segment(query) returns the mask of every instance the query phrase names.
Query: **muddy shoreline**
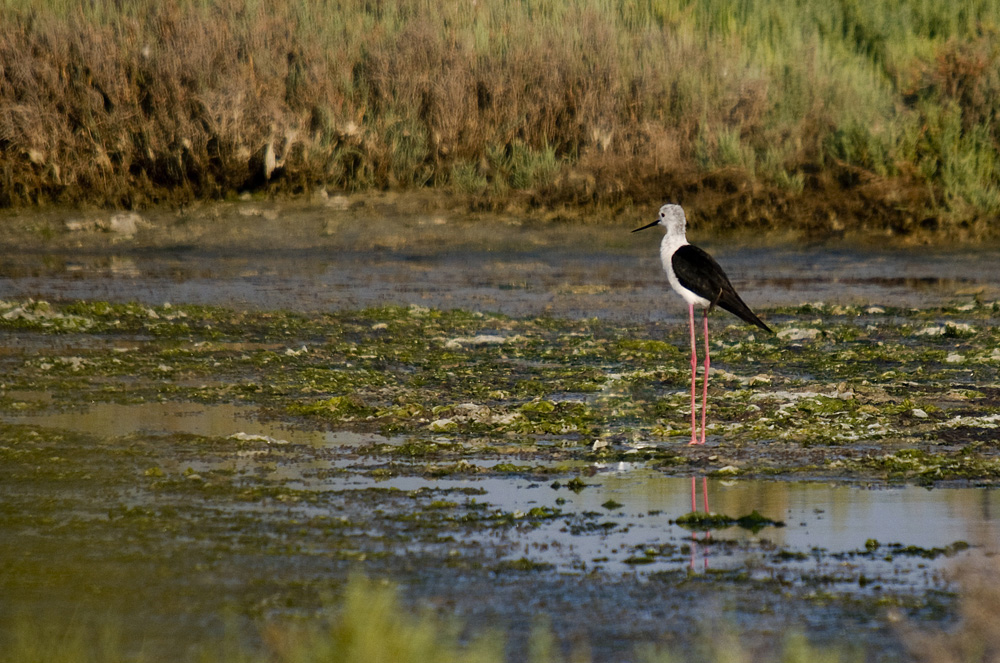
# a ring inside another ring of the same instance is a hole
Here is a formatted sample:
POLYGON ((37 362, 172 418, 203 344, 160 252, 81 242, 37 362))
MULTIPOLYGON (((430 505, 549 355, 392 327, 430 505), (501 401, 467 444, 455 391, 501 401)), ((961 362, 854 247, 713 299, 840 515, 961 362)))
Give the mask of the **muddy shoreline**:
POLYGON ((141 219, 135 231, 123 233, 144 249, 167 248, 171 242, 195 242, 201 246, 239 243, 245 237, 233 232, 230 220, 239 218, 248 223, 279 220, 290 214, 298 219, 322 212, 326 217, 362 219, 377 225, 387 219, 417 219, 453 222, 467 220, 486 225, 507 224, 546 227, 577 226, 588 229, 616 228, 629 229, 646 223, 663 202, 677 202, 685 207, 690 227, 697 237, 755 245, 822 243, 851 247, 910 248, 935 246, 976 247, 1000 245, 1000 235, 989 224, 945 226, 866 217, 873 212, 872 201, 862 196, 851 200, 841 208, 830 203, 830 196, 813 196, 782 205, 783 215, 763 221, 755 216, 771 205, 766 199, 756 206, 753 196, 741 195, 739 204, 727 206, 722 198, 709 190, 677 196, 667 186, 660 195, 612 206, 533 201, 531 196, 515 196, 502 207, 479 208, 471 197, 454 191, 410 189, 354 192, 319 189, 309 194, 246 194, 225 200, 194 200, 177 203, 159 203, 132 210, 89 205, 44 205, 0 208, 0 222, 5 230, 4 242, 37 250, 39 233, 50 248, 57 248, 67 229, 72 233, 65 245, 100 244, 82 238, 90 231, 104 232, 120 242, 121 238, 113 217, 141 219))

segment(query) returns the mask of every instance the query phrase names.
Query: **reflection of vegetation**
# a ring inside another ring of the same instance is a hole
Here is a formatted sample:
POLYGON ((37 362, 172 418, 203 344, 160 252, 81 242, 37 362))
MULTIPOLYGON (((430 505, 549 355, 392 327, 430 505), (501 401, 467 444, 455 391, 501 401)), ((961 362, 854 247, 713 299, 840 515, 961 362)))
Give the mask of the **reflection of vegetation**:
POLYGON ((77 6, 60 0, 8 0, 0 14, 0 44, 11 75, 0 89, 4 143, 0 205, 87 199, 125 207, 152 200, 226 196, 245 189, 303 192, 323 183, 344 190, 443 186, 466 194, 474 206, 502 206, 518 191, 532 203, 626 205, 686 190, 689 204, 705 195, 720 225, 775 221, 787 200, 818 192, 827 199, 830 230, 861 217, 904 231, 986 219, 1000 211, 1000 52, 994 39, 1000 20, 996 3, 943 0, 815 3, 780 0, 752 3, 729 0, 605 3, 583 0, 429 3, 417 1, 317 3, 287 0, 250 7, 226 2, 177 2, 154 6, 135 0, 77 6))

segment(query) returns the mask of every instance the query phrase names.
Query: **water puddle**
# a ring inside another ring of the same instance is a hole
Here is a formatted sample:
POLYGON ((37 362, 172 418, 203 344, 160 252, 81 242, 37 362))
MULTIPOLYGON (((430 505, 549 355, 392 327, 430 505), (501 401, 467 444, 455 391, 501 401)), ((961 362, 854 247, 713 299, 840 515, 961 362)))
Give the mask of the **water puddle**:
MULTIPOLYGON (((203 404, 184 402, 151 402, 132 404, 109 403, 90 404, 85 408, 57 411, 31 411, 1 415, 3 420, 13 423, 69 430, 104 437, 119 437, 143 433, 158 434, 178 433, 212 437, 264 438, 271 444, 292 444, 316 447, 331 447, 335 446, 358 447, 366 445, 392 443, 390 439, 380 435, 345 431, 322 431, 308 430, 279 421, 261 419, 256 408, 230 404, 203 404)), ((8 391, 7 398, 29 404, 46 404, 49 400, 44 393, 8 391)))
MULTIPOLYGON (((673 521, 691 510, 691 479, 672 477, 640 465, 625 464, 599 470, 582 490, 553 489, 553 481, 528 478, 428 479, 417 477, 392 478, 381 485, 407 491, 426 489, 483 491, 477 500, 522 517, 537 508, 557 510, 564 515, 516 531, 514 553, 565 572, 650 573, 688 569, 696 571, 750 569, 769 576, 792 573, 791 583, 822 577, 830 589, 884 588, 924 589, 943 586, 940 573, 965 556, 1000 552, 1000 492, 962 489, 882 488, 813 482, 709 479, 706 486, 711 512, 740 517, 753 511, 784 526, 764 526, 757 532, 737 526, 694 533, 673 521)), ((702 483, 697 481, 698 509, 702 509, 702 483)), ((357 479, 348 484, 358 488, 371 484, 357 479)))

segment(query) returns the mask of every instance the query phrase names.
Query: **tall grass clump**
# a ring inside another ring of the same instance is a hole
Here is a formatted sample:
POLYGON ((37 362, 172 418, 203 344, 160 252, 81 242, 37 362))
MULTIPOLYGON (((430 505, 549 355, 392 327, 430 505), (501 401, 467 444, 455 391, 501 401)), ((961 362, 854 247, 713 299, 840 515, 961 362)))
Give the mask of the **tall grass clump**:
POLYGON ((286 663, 501 663, 505 660, 502 640, 488 634, 463 644, 459 625, 450 623, 431 614, 416 615, 403 608, 393 587, 356 577, 348 585, 336 616, 327 623, 291 624, 275 624, 268 628, 264 635, 273 660, 286 663))
POLYGON ((358 0, 247 2, 231 0, 124 0, 114 3, 8 0, 0 10, 0 205, 83 202, 120 206, 224 197, 243 190, 302 192, 320 186, 355 191, 433 187, 453 188, 492 207, 525 197, 534 204, 620 206, 688 195, 717 210, 720 223, 772 222, 773 214, 759 200, 817 201, 900 227, 928 219, 939 226, 984 223, 1000 212, 996 163, 1000 109, 1000 4, 992 0, 836 0, 819 4, 793 0, 546 0, 440 3, 423 0, 375 3, 358 0))

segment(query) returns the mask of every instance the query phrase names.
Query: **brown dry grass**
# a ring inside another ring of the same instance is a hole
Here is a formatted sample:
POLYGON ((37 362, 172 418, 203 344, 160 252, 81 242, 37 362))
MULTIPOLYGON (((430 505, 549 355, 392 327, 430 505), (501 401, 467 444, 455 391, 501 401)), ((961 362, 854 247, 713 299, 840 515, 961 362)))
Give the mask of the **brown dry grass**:
POLYGON ((323 187, 352 191, 439 187, 467 196, 471 206, 486 209, 520 206, 612 212, 674 199, 717 228, 794 227, 823 233, 862 227, 906 233, 921 229, 988 235, 1000 201, 991 153, 997 122, 992 93, 1000 89, 1000 56, 988 39, 898 46, 886 38, 874 51, 867 32, 846 32, 844 50, 817 37, 822 17, 790 15, 778 0, 760 25, 741 26, 727 2, 607 4, 587 1, 466 3, 274 2, 120 0, 112 10, 14 1, 0 12, 0 206, 83 203, 126 208, 225 197, 244 191, 299 194, 323 187), (909 49, 930 54, 907 58, 892 55, 909 49), (803 37, 786 26, 800 20, 803 37))

